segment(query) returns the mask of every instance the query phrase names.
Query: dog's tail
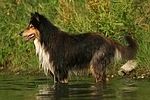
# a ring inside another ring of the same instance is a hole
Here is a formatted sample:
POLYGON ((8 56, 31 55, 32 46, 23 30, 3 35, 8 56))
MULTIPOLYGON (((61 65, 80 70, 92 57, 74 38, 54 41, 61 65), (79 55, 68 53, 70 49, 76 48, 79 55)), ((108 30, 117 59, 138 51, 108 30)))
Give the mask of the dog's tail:
POLYGON ((124 36, 125 39, 128 44, 129 45, 125 47, 121 45, 119 45, 115 43, 114 44, 116 48, 115 57, 116 60, 130 60, 134 58, 137 52, 138 46, 138 44, 137 43, 133 37, 134 36, 124 36))

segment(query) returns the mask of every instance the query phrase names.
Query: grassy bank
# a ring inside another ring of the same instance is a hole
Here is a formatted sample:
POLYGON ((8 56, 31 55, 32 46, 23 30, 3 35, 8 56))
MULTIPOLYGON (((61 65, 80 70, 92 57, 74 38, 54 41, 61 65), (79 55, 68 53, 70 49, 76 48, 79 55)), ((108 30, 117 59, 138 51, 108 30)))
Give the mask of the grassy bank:
MULTIPOLYGON (((72 0, 33 0, 35 1, 27 0, 0 0, 0 36, 1 34, 0 41, 0 70, 8 70, 15 73, 21 71, 25 72, 36 71, 38 70, 38 60, 35 54, 34 46, 32 42, 25 43, 23 38, 20 37, 19 34, 28 24, 30 17, 30 13, 36 11, 44 15, 53 23, 57 26, 66 31, 70 33, 79 33, 92 31, 93 32, 98 32, 106 36, 114 39, 124 44, 124 41, 118 39, 119 35, 130 34, 134 35, 139 45, 139 50, 136 59, 138 63, 138 71, 141 72, 141 70, 150 69, 150 51, 149 53, 150 45, 150 10, 149 8, 150 4, 149 0, 140 1, 142 0, 78 0, 80 1, 72 0)), ((114 72, 118 67, 113 67, 114 72)))

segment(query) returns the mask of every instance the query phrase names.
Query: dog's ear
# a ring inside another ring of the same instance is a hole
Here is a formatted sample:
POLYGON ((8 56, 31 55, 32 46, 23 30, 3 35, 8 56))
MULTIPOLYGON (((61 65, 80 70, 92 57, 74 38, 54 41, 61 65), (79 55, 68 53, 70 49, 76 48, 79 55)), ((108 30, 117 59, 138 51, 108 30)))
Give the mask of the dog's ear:
POLYGON ((38 22, 39 20, 39 15, 36 11, 35 13, 31 13, 31 18, 35 18, 38 22))
POLYGON ((35 17, 37 20, 38 22, 39 20, 39 13, 35 12, 35 17))
POLYGON ((30 17, 34 17, 34 13, 29 14, 32 16, 30 17))
POLYGON ((36 13, 34 14, 38 16, 40 14, 38 12, 34 12, 36 13))

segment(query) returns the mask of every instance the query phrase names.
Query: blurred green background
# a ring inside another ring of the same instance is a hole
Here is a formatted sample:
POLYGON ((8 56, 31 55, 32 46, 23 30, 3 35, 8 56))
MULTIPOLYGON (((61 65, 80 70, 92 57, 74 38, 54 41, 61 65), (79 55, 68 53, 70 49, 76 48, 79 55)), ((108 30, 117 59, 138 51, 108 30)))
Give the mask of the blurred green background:
MULTIPOLYGON (((25 42, 23 38, 18 35, 22 30, 26 28, 29 22, 30 18, 30 13, 35 11, 46 16, 50 21, 61 29, 71 34, 76 33, 80 34, 91 31, 92 32, 99 32, 99 33, 116 40, 120 42, 121 44, 125 45, 124 41, 118 38, 119 36, 127 34, 133 34, 139 45, 138 55, 137 53, 136 59, 138 63, 138 70, 140 73, 142 69, 144 72, 146 68, 147 72, 150 68, 150 51, 149 53, 150 45, 150 0, 0 0, 0 41, 0 71, 4 71, 6 70, 14 73, 27 72, 29 73, 33 71, 35 72, 39 71, 38 64, 38 57, 36 57, 33 42, 25 42)), ((110 69, 114 71, 121 65, 117 65, 110 69)))

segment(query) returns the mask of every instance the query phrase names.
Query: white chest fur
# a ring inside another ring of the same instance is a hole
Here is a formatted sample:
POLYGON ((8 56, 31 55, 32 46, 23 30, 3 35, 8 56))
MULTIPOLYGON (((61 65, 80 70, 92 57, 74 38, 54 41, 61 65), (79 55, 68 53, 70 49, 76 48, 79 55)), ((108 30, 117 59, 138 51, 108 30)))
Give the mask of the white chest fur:
POLYGON ((44 44, 41 44, 40 41, 39 42, 36 38, 34 41, 34 43, 36 51, 36 55, 40 56, 39 57, 39 67, 42 67, 44 70, 44 72, 47 76, 50 70, 54 75, 54 69, 53 64, 54 63, 50 62, 50 57, 49 53, 45 51, 44 46, 44 44))

